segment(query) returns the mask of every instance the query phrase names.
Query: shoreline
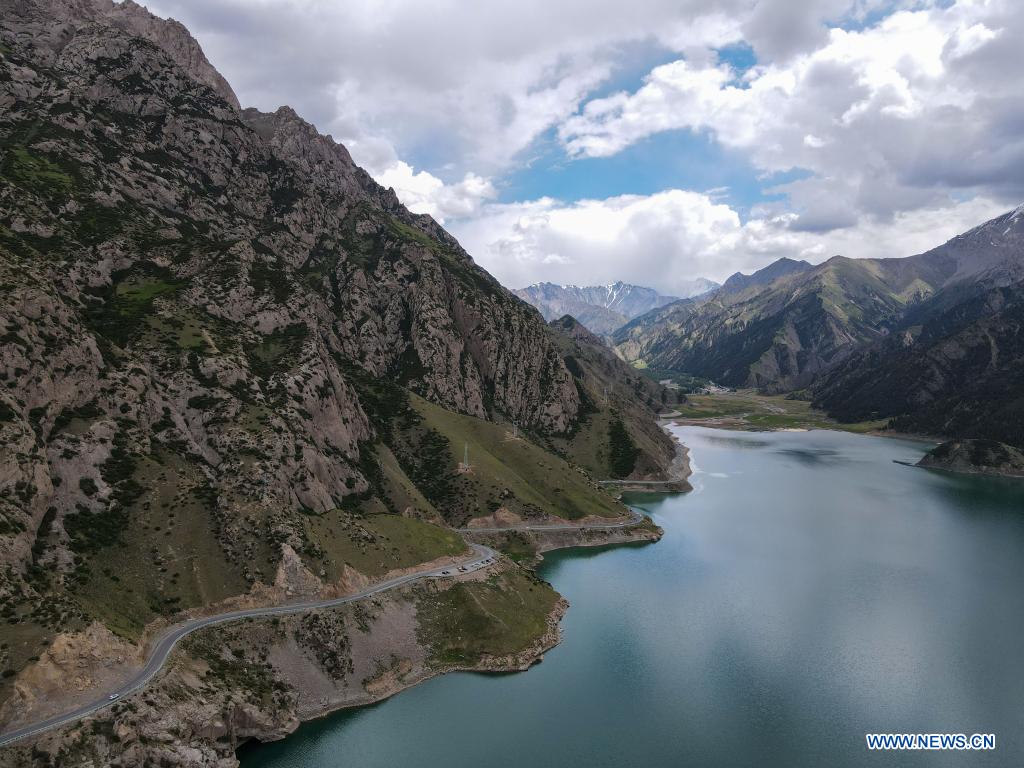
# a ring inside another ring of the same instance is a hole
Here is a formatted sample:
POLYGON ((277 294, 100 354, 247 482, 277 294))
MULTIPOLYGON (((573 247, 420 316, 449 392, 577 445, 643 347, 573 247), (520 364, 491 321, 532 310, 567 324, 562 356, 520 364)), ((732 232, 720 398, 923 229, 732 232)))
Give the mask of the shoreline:
POLYGON ((361 701, 341 703, 306 713, 302 713, 295 728, 278 738, 263 740, 252 737, 238 744, 234 749, 236 764, 238 751, 242 749, 256 749, 260 746, 285 740, 296 733, 300 728, 344 711, 369 707, 383 702, 405 691, 430 680, 447 674, 461 672, 501 675, 528 671, 532 667, 542 662, 545 654, 559 644, 562 638, 561 621, 570 606, 567 600, 560 596, 546 619, 548 629, 531 647, 506 657, 487 657, 474 665, 447 665, 424 670, 393 687, 388 688, 361 701))
MULTIPOLYGON (((278 738, 263 740, 253 737, 238 744, 234 749, 235 756, 242 747, 250 749, 286 739, 305 725, 341 712, 375 705, 431 679, 455 672, 502 675, 523 672, 542 662, 545 654, 557 646, 562 640, 561 623, 571 604, 559 592, 559 598, 546 618, 547 630, 532 646, 505 657, 488 657, 473 665, 447 665, 426 670, 363 700, 332 705, 299 715, 296 727, 278 738)), ((623 532, 637 530, 633 528, 608 531, 553 531, 546 534, 541 531, 539 538, 574 536, 587 533, 603 538, 553 542, 549 540, 540 543, 534 564, 541 564, 544 553, 565 549, 647 544, 659 541, 663 533, 656 525, 647 535, 623 537, 623 532)), ((528 530, 523 533, 534 534, 538 531, 528 530)))
MULTIPOLYGON (((328 707, 300 719, 296 728, 278 739, 263 741, 252 738, 235 746, 235 754, 244 747, 255 748, 252 743, 267 744, 282 740, 293 734, 305 724, 326 718, 336 713, 377 704, 426 681, 453 672, 474 672, 482 674, 508 674, 527 671, 533 666, 542 662, 545 654, 559 644, 562 638, 561 622, 570 607, 569 602, 559 594, 559 599, 547 617, 547 631, 530 647, 499 663, 486 659, 476 665, 454 665, 428 670, 364 701, 347 703, 328 707)), ((543 560, 543 553, 566 549, 653 543, 659 541, 664 532, 658 527, 644 528, 636 535, 642 522, 635 526, 618 529, 588 530, 582 526, 576 531, 562 529, 549 531, 525 528, 518 532, 535 540, 537 544, 534 564, 539 565, 543 560)), ((676 447, 675 454, 666 472, 667 482, 680 484, 684 489, 670 492, 684 492, 693 488, 687 480, 692 474, 689 449, 671 430, 665 420, 657 419, 658 423, 672 439, 676 447)), ((489 536, 501 535, 482 531, 476 535, 485 539, 489 536)), ((472 529, 465 529, 463 535, 473 535, 472 529)))
MULTIPOLYGON (((474 672, 484 674, 507 674, 526 671, 543 660, 544 655, 562 640, 561 622, 569 607, 568 601, 560 595, 545 618, 546 627, 542 635, 520 651, 497 657, 485 656, 471 664, 447 664, 410 670, 412 674, 396 676, 384 681, 376 690, 364 690, 360 696, 345 700, 344 696, 332 700, 327 697, 296 706, 289 717, 257 725, 231 747, 231 753, 237 766, 237 750, 252 742, 269 743, 287 738, 305 723, 324 718, 339 711, 374 705, 423 682, 450 672, 474 672)), ((534 543, 535 565, 543 561, 543 553, 563 549, 654 543, 662 537, 663 531, 646 517, 607 528, 581 526, 577 529, 522 531, 534 543)), ((668 432, 675 446, 675 453, 665 473, 670 482, 679 483, 681 488, 664 489, 673 492, 692 489, 686 479, 692 474, 688 448, 674 435, 665 423, 659 420, 659 425, 668 432)), ((178 649, 147 682, 147 686, 164 680, 176 670, 180 672, 184 657, 178 649)), ((139 639, 140 648, 147 649, 166 626, 148 628, 139 639)), ((233 602, 247 603, 246 608, 252 609, 253 605, 268 602, 269 594, 238 596, 233 602)), ((59 726, 55 730, 29 736, 24 743, 33 749, 37 738, 64 730, 59 726)), ((470 531, 462 531, 468 544, 479 546, 480 540, 470 531)), ((209 605, 192 612, 201 617, 212 609, 209 605)), ((89 714, 81 722, 101 722, 89 714)), ((17 757, 17 748, 3 757, 17 757)), ((270 620, 265 616, 252 616, 253 620, 270 620)), ((482 531, 479 537, 485 539, 487 533, 482 531)), ((0 757, 0 765, 7 763, 0 757)), ((443 558, 452 562, 456 558, 443 558)))
POLYGON ((900 439, 916 442, 938 444, 945 442, 947 438, 917 433, 905 433, 882 429, 876 429, 861 431, 844 428, 842 424, 838 423, 834 426, 825 426, 819 425, 804 427, 762 427, 734 421, 725 424, 717 417, 709 417, 705 419, 690 418, 686 419, 673 419, 670 423, 679 426, 693 426, 732 431, 759 432, 801 432, 822 431, 843 432, 849 434, 895 439, 900 439))

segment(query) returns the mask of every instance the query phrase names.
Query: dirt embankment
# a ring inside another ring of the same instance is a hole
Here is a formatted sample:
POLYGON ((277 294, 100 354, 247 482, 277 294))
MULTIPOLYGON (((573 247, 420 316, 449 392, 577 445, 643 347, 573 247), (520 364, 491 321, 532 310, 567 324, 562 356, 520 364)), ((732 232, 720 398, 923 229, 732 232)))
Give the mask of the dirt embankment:
MULTIPOLYGON (((501 560, 494 568, 451 579, 433 579, 408 585, 344 606, 283 617, 252 619, 203 630, 186 639, 160 675, 142 692, 75 724, 20 743, 0 752, 0 766, 108 765, 237 766, 234 750, 248 740, 270 741, 286 737, 302 722, 338 709, 374 703, 436 675, 455 670, 506 672, 526 670, 560 640, 559 622, 569 604, 559 598, 546 618, 546 632, 516 652, 495 656, 483 654, 475 663, 445 664, 434 659, 418 618, 419 606, 461 582, 501 580, 518 566, 501 560)), ((101 638, 90 644, 80 637, 77 644, 90 649, 60 662, 74 668, 104 645, 101 638)), ((123 656, 131 646, 111 640, 123 656)))
MULTIPOLYGON (((59 634, 36 662, 26 667, 17 677, 11 695, 0 706, 0 727, 5 731, 61 713, 95 700, 99 692, 116 689, 142 669, 149 651, 170 626, 201 616, 210 616, 241 609, 268 607, 303 600, 336 598, 363 590, 377 581, 346 565, 340 580, 326 583, 309 570, 290 546, 284 543, 280 562, 273 585, 257 584, 251 592, 221 602, 182 612, 171 620, 159 619, 146 626, 138 643, 133 643, 114 634, 98 621, 78 632, 59 634)), ((378 580, 383 581, 420 571, 457 564, 463 557, 442 557, 410 568, 392 570, 378 580)))

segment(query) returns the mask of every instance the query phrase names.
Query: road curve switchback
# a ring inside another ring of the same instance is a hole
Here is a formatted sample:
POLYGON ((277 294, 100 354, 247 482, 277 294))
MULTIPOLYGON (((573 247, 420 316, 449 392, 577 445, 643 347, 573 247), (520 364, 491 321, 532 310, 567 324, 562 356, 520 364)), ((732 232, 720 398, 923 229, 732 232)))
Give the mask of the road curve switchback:
MULTIPOLYGON (((0 748, 21 740, 76 721, 113 705, 146 686, 163 667, 178 642, 193 632, 208 627, 244 619, 287 615, 333 607, 357 601, 418 580, 442 576, 454 576, 475 571, 490 565, 496 556, 495 550, 481 544, 469 543, 473 556, 469 559, 458 563, 409 574, 378 583, 358 592, 338 598, 289 604, 271 607, 238 610, 212 616, 193 619, 171 627, 158 638, 144 667, 131 679, 118 688, 89 703, 70 711, 0 735, 0 748)), ((629 519, 605 523, 571 524, 533 524, 499 527, 476 527, 457 529, 463 533, 489 533, 515 531, 613 530, 636 526, 646 518, 642 513, 629 508, 629 519)))
POLYGON ((478 544, 468 544, 473 553, 471 558, 461 562, 405 575, 378 583, 358 592, 338 598, 289 604, 272 607, 237 610, 213 616, 197 618, 171 627, 156 641, 144 667, 130 680, 115 690, 106 692, 99 698, 72 711, 43 720, 0 735, 0 748, 18 741, 73 722, 115 704, 147 685, 161 669, 180 640, 199 629, 249 618, 289 615, 351 603, 421 579, 443 576, 454 576, 476 571, 491 564, 497 554, 491 548, 478 544))

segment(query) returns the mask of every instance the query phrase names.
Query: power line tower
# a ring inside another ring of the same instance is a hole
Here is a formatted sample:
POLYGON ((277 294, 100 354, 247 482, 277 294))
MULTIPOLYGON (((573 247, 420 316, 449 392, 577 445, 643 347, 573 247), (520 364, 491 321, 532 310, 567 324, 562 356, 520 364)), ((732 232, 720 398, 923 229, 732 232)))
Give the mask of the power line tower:
POLYGON ((469 461, 468 452, 468 443, 464 443, 464 459, 459 465, 457 470, 459 474, 468 474, 473 472, 473 468, 469 461))

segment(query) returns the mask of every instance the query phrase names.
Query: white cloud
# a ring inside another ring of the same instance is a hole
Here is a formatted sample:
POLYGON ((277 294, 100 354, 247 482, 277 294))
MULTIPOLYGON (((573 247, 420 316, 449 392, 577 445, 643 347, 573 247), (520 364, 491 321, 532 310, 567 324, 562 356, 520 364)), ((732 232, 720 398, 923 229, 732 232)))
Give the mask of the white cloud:
POLYGON ((358 162, 379 171, 399 157, 407 158, 423 150, 442 165, 452 163, 459 174, 469 171, 488 176, 506 167, 536 138, 574 113, 583 98, 612 74, 628 46, 642 44, 649 48, 696 52, 739 39, 739 20, 755 0, 720 0, 711 11, 703 0, 648 0, 629 4, 614 0, 525 0, 475 3, 450 0, 348 0, 344 3, 298 0, 150 0, 153 12, 178 18, 197 36, 214 65, 227 77, 244 105, 271 110, 285 103, 346 144, 358 162))
POLYGON ((673 281, 701 274, 716 278, 761 266, 779 255, 820 259, 837 252, 852 256, 904 255, 927 248, 1024 198, 1024 57, 1024 8, 1010 0, 896 0, 592 0, 460 2, 453 0, 204 0, 152 0, 153 11, 177 17, 190 28, 246 104, 269 110, 286 103, 347 146, 355 159, 413 209, 444 221, 477 259, 510 286, 546 279, 564 282, 631 280, 670 288, 673 281), (671 189, 647 197, 625 196, 568 204, 546 199, 503 205, 493 203, 505 173, 525 167, 534 143, 554 129, 572 157, 607 157, 659 131, 701 131, 763 173, 802 170, 775 190, 782 198, 742 221, 721 190, 698 193, 671 189), (590 98, 637 51, 670 63, 654 68, 637 90, 590 98), (719 61, 714 49, 741 42, 754 48, 758 64, 741 75, 719 61), (835 26, 893 6, 908 8, 851 31, 835 26))
POLYGON ((476 214, 484 201, 494 198, 497 193, 491 181, 468 172, 460 182, 447 185, 440 179, 425 171, 415 172, 411 166, 402 161, 398 161, 375 175, 375 180, 383 186, 393 188, 406 206, 414 213, 430 215, 442 225, 449 218, 465 218, 476 214))
POLYGON ((980 194, 1012 201, 1024 195, 1024 133, 1021 129, 1024 79, 1015 76, 1024 66, 1024 13, 1006 0, 993 0, 899 12, 862 31, 827 30, 818 45, 779 62, 757 65, 740 80, 726 64, 695 64, 683 59, 655 68, 638 91, 592 100, 559 128, 568 151, 575 156, 606 157, 654 133, 672 130, 708 131, 722 145, 745 152, 759 169, 770 173, 805 168, 812 177, 777 190, 788 193, 791 209, 802 216, 796 225, 818 230, 860 219, 890 219, 900 212, 942 205, 950 193, 980 194))
POLYGON ((853 257, 908 256, 928 249, 1003 211, 1001 204, 982 198, 900 214, 889 222, 876 222, 822 234, 792 229, 795 214, 763 212, 744 223, 735 210, 705 194, 672 189, 650 196, 622 196, 565 205, 548 198, 526 203, 485 206, 477 218, 456 223, 451 230, 479 262, 509 288, 544 280, 559 283, 603 284, 624 278, 671 293, 693 277, 702 276, 721 281, 736 271, 751 272, 785 255, 817 263, 837 254, 853 257))

